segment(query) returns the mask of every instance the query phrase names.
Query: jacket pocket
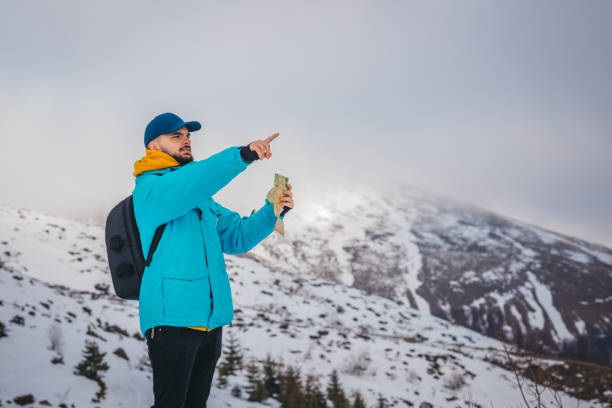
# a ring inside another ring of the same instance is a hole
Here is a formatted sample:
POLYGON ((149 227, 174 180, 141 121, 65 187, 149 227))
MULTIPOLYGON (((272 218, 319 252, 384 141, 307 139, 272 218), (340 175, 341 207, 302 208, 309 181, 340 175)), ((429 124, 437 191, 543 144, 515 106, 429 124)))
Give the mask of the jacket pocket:
POLYGON ((203 275, 192 279, 187 279, 166 277, 162 278, 163 304, 163 312, 166 317, 192 319, 207 321, 210 315, 212 306, 211 290, 209 280, 207 275, 203 275))

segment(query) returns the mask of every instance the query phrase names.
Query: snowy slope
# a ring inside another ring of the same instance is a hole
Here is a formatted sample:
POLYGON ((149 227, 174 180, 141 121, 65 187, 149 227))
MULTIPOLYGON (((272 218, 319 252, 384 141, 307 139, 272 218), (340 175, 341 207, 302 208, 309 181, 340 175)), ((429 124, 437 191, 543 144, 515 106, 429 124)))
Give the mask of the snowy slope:
POLYGON ((405 189, 383 197, 351 191, 340 191, 315 203, 302 203, 287 220, 285 238, 271 237, 253 251, 273 265, 297 269, 328 280, 347 284, 388 298, 496 338, 499 332, 508 341, 532 350, 612 365, 612 250, 604 247, 549 231, 417 189, 405 189))
MULTIPOLYGON (((239 340, 247 360, 261 360, 268 354, 284 363, 299 366, 304 375, 313 375, 324 382, 333 369, 338 369, 345 391, 362 391, 370 407, 380 394, 400 406, 428 402, 436 406, 458 406, 469 400, 488 406, 502 407, 518 403, 520 396, 513 383, 511 373, 490 361, 500 358, 501 342, 388 299, 346 285, 315 278, 298 269, 272 266, 252 255, 226 257, 235 308, 234 322, 224 328, 224 337, 231 331, 239 340), (461 376, 467 383, 457 390, 447 385, 454 376, 461 376), (366 362, 367 369, 360 375, 350 374, 357 361, 366 362)), ((103 261, 103 229, 90 225, 83 225, 26 210, 0 207, 0 289, 0 322, 6 326, 7 337, 0 337, 0 400, 4 402, 23 394, 32 394, 37 401, 47 400, 54 406, 63 403, 77 407, 92 406, 90 402, 98 388, 94 382, 73 374, 73 368, 79 361, 86 340, 96 340, 111 369, 103 376, 108 388, 106 400, 95 406, 114 407, 149 406, 152 402, 151 372, 148 362, 146 345, 139 334, 137 302, 124 301, 104 292, 104 287, 109 281, 103 261), (50 328, 61 335, 60 351, 51 350, 50 328), (122 347, 130 360, 125 360, 113 352, 122 347), (64 365, 50 362, 60 353, 64 356, 64 365)), ((214 387, 209 406, 261 406, 231 396, 228 389, 214 387)), ((575 406, 576 400, 562 393, 565 406, 575 406)), ((231 383, 245 386, 244 374, 231 379, 231 383)), ((278 406, 270 398, 266 406, 278 406)))
POLYGON ((0 248, 2 252, 2 261, 5 267, 24 273, 32 277, 81 290, 94 290, 95 284, 105 288, 112 284, 108 269, 104 236, 99 226, 84 224, 25 209, 20 209, 0 205, 0 248))

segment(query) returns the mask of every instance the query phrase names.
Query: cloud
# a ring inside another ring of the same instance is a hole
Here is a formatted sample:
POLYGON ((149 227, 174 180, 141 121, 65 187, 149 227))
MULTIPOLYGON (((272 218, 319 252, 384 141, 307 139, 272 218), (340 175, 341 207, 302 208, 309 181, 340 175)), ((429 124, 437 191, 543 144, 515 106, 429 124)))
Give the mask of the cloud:
POLYGON ((611 137, 612 86, 608 78, 612 68, 611 30, 607 20, 612 7, 608 2, 592 2, 588 5, 553 2, 376 2, 360 1, 325 3, 184 2, 179 5, 111 2, 88 4, 74 1, 61 4, 25 2, 11 3, 0 18, 0 46, 2 50, 0 120, 3 201, 68 216, 102 218, 111 206, 133 189, 132 163, 143 154, 142 135, 147 122, 158 113, 172 110, 187 120, 200 120, 205 128, 193 137, 194 156, 201 159, 231 145, 242 145, 281 131, 273 147, 273 159, 253 166, 218 195, 229 206, 246 213, 263 201, 275 171, 289 176, 303 199, 335 191, 338 185, 377 191, 392 191, 403 181, 430 188, 527 221, 612 246, 612 216, 607 205, 612 198, 611 137))

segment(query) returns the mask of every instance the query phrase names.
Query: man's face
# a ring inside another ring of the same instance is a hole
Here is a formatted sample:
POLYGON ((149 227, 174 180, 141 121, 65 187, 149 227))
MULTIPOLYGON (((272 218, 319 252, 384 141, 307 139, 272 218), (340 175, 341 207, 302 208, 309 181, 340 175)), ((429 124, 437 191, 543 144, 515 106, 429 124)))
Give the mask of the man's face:
POLYGON ((180 129, 170 134, 162 134, 150 142, 148 146, 149 149, 161 151, 168 154, 177 160, 182 165, 189 163, 193 160, 190 143, 190 134, 186 126, 184 126, 180 129))

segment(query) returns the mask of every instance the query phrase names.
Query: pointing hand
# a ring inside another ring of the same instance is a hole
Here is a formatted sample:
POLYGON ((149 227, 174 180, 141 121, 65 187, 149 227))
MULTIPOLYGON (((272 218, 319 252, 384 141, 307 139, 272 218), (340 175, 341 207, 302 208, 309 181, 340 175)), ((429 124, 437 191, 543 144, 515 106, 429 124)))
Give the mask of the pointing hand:
POLYGON ((268 159, 272 156, 270 146, 270 142, 274 140, 275 138, 279 136, 279 133, 276 133, 263 140, 258 140, 253 142, 249 144, 249 149, 257 153, 259 160, 264 158, 268 159))

